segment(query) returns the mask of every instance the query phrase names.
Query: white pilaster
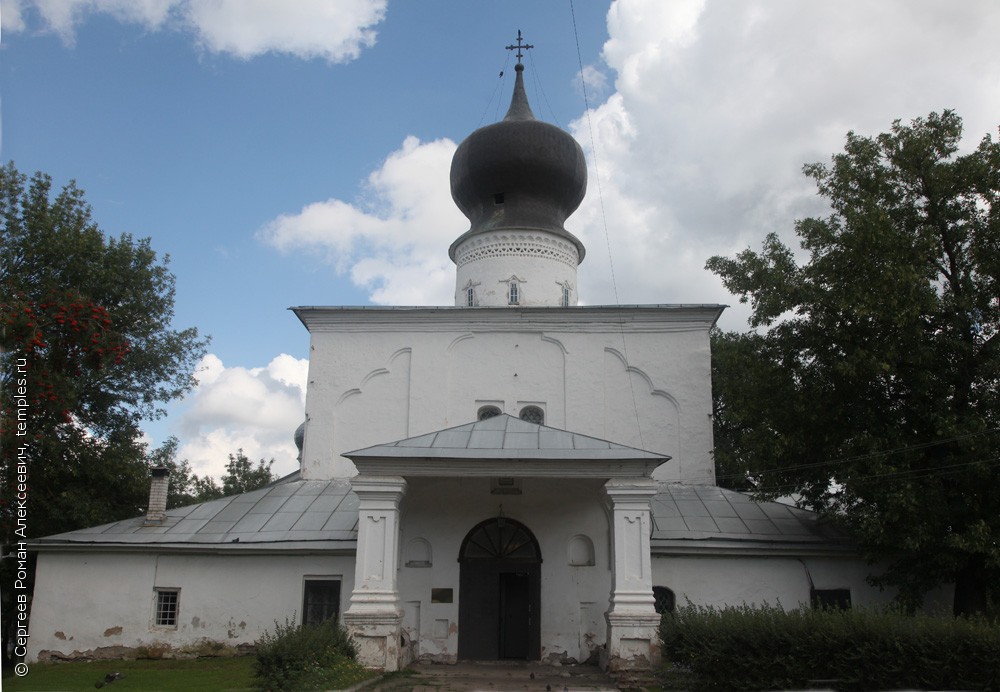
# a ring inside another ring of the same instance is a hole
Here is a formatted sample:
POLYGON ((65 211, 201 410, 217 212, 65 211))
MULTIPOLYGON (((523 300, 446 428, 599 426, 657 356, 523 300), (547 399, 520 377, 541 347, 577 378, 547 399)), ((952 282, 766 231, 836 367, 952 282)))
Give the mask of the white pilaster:
POLYGON ((612 548, 613 558, 612 590, 609 609, 606 615, 608 630, 605 666, 611 670, 646 669, 659 665, 660 645, 658 630, 660 616, 655 612, 652 585, 650 545, 651 523, 650 498, 657 493, 657 482, 650 479, 612 479, 605 484, 605 491, 610 504, 613 534, 612 548))
POLYGON ((399 546, 399 504, 406 488, 406 480, 393 476, 385 477, 358 475, 351 480, 352 489, 359 498, 359 517, 355 580, 355 587, 343 620, 358 649, 359 661, 368 668, 390 671, 399 669, 400 660, 400 638, 403 613, 400 603, 397 583, 399 546))

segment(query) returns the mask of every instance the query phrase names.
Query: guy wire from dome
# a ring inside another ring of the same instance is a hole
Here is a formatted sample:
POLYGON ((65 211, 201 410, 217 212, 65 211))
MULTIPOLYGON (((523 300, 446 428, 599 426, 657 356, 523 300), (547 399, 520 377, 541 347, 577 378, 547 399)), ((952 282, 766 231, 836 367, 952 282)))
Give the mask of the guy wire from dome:
MULTIPOLYGON (((580 74, 581 87, 583 95, 598 195, 598 199, 609 262, 609 268, 615 303, 619 310, 619 327, 624 357, 628 371, 629 358, 624 327, 624 319, 621 313, 621 306, 614 267, 609 233, 598 164, 597 149, 585 79, 577 25, 573 0, 569 0, 580 74)), ((644 449, 643 432, 638 413, 638 407, 634 384, 630 376, 628 379, 640 442, 640 447, 644 449)))

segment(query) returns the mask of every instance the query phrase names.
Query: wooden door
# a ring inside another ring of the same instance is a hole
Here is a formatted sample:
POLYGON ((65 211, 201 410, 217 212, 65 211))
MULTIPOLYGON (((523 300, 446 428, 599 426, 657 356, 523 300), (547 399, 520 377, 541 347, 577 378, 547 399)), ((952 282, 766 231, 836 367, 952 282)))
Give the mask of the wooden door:
POLYGON ((540 592, 541 560, 537 542, 527 528, 513 520, 500 518, 483 522, 471 530, 462 545, 461 555, 459 601, 459 658, 465 660, 497 660, 506 659, 535 660, 540 657, 540 592))

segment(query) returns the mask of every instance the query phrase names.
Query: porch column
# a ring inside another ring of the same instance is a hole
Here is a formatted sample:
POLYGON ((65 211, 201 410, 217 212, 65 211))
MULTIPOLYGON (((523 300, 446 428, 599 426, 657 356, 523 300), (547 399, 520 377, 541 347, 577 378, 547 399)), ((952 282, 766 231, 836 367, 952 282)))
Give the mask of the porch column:
POLYGON ((401 624, 403 613, 399 600, 397 580, 399 547, 399 503, 405 492, 406 482, 403 478, 358 475, 351 479, 352 489, 359 498, 359 516, 354 589, 350 601, 350 605, 343 616, 343 622, 357 645, 359 662, 368 668, 391 671, 399 669, 401 624))
POLYGON ((658 629, 660 617, 655 611, 652 585, 650 545, 651 525, 650 498, 657 493, 657 482, 651 479, 612 479, 604 485, 611 509, 613 538, 612 542, 613 568, 610 607, 605 617, 608 623, 606 657, 602 662, 604 667, 613 671, 647 669, 658 665, 660 657, 660 645, 658 629))

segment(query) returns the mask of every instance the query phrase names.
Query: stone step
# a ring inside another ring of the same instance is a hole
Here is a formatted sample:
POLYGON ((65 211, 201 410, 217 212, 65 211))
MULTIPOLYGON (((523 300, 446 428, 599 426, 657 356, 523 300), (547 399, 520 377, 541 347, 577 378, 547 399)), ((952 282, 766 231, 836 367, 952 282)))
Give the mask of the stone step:
POLYGON ((387 677, 367 689, 376 692, 431 692, 486 690, 493 692, 523 690, 554 692, 587 691, 612 692, 620 689, 616 682, 595 666, 585 665, 550 666, 537 663, 511 662, 462 662, 454 665, 417 663, 402 672, 387 677))

